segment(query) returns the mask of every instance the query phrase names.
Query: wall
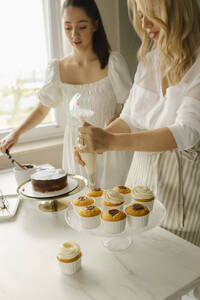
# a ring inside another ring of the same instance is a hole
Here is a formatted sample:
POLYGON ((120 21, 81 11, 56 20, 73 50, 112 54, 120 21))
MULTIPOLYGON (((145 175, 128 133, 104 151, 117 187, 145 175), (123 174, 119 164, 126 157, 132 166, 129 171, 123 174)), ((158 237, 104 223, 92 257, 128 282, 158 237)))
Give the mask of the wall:
POLYGON ((139 48, 140 44, 140 41, 135 32, 131 23, 129 19, 128 12, 127 4, 127 0, 120 0, 118 1, 119 7, 119 26, 120 46, 120 51, 127 61, 132 76, 132 78, 135 73, 137 66, 137 52, 139 48))
POLYGON ((138 47, 139 49, 140 42, 130 22, 128 15, 127 0, 96 0, 98 6, 102 17, 106 32, 112 48, 114 50, 120 51, 128 63, 130 72, 132 77, 133 78, 137 65, 137 56, 136 58, 138 47))
MULTIPOLYGON (((58 168, 61 168, 62 164, 62 156, 63 142, 63 138, 57 138, 55 139, 50 139, 31 143, 21 144, 20 144, 16 146, 10 151, 13 156, 13 158, 23 164, 24 163, 32 163, 37 165, 42 164, 48 163, 58 168)), ((0 169, 11 168, 12 166, 11 162, 10 161, 7 157, 7 155, 0 154, 0 169)))

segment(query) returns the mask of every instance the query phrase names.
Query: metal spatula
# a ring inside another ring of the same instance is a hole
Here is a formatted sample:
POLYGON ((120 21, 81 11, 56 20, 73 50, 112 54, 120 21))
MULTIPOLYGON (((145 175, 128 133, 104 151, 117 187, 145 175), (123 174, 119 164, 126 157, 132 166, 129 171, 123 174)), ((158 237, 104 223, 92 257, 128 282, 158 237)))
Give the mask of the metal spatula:
POLYGON ((26 170, 26 168, 14 159, 9 152, 7 148, 6 151, 6 153, 9 159, 10 161, 11 159, 11 163, 14 165, 15 164, 19 167, 24 170, 26 170))

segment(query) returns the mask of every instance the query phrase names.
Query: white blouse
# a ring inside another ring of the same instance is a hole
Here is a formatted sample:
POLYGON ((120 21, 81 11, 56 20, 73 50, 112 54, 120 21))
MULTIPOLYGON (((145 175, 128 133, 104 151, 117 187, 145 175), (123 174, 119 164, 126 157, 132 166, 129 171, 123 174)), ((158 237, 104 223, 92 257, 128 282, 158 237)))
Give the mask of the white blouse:
POLYGON ((120 118, 126 122, 130 128, 132 132, 155 129, 164 127, 168 127, 172 133, 180 150, 186 150, 191 148, 199 142, 200 138, 200 56, 199 54, 194 64, 186 73, 178 84, 168 87, 164 97, 162 93, 161 75, 158 64, 155 50, 148 54, 147 58, 149 63, 147 73, 144 69, 141 63, 139 63, 132 88, 128 99, 120 116, 120 118))
POLYGON ((38 95, 40 102, 49 107, 55 107, 65 100, 62 94, 62 90, 63 86, 67 87, 69 90, 73 90, 77 88, 83 90, 95 87, 99 90, 99 86, 102 86, 103 81, 109 81, 117 101, 117 103, 124 103, 127 97, 127 93, 130 89, 132 84, 127 65, 123 57, 119 52, 113 51, 110 55, 108 65, 108 76, 100 80, 93 83, 76 85, 61 82, 59 70, 59 61, 56 59, 50 61, 47 66, 45 73, 45 78, 43 86, 39 91, 38 95))
MULTIPOLYGON (((102 79, 92 83, 75 85, 73 84, 63 83, 60 78, 59 65, 59 60, 54 60, 49 62, 46 72, 46 78, 43 86, 40 90, 38 95, 41 103, 49 107, 55 107, 60 104, 63 106, 63 111, 65 115, 66 124, 65 129, 63 153, 63 168, 70 173, 77 174, 87 177, 87 175, 84 168, 75 162, 73 152, 73 146, 77 144, 77 129, 80 125, 78 121, 70 115, 69 107, 69 103, 72 97, 77 93, 81 93, 80 104, 82 108, 90 109, 94 111, 94 116, 86 120, 95 126, 100 127, 104 127, 106 122, 114 116, 118 109, 120 104, 124 103, 128 97, 132 84, 126 62, 120 53, 116 52, 111 52, 108 64, 108 75, 102 79)), ((117 151, 115 152, 107 152, 97 157, 97 166, 96 179, 97 187, 106 188, 110 188, 116 185, 124 185, 133 154, 126 151, 117 151)))

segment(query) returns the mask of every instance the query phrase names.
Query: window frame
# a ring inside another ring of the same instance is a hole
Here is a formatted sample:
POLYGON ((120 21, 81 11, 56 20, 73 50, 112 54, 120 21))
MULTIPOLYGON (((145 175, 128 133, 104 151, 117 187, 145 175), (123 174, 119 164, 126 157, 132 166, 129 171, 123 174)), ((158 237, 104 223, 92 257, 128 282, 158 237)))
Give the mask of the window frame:
MULTIPOLYGON (((70 51, 63 43, 63 32, 61 20, 61 8, 62 0, 42 0, 44 21, 46 40, 47 49, 48 61, 55 58, 61 58, 64 54, 64 50, 70 51)), ((34 128, 28 131, 20 136, 19 143, 29 142, 39 140, 63 136, 65 127, 65 121, 64 108, 63 110, 64 103, 55 108, 52 108, 52 112, 54 121, 50 123, 40 124, 34 128)), ((0 130, 0 139, 12 132, 14 128, 10 128, 8 129, 0 130)))

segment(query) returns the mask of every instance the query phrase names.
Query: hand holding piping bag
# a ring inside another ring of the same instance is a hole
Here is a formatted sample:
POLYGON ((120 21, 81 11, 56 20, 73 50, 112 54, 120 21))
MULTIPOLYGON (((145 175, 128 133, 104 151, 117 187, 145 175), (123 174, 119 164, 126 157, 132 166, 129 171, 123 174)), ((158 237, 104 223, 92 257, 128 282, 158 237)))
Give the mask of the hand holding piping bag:
MULTIPOLYGON (((94 113, 93 111, 88 109, 84 109, 80 107, 80 100, 81 94, 77 93, 73 97, 70 101, 69 106, 70 112, 74 118, 80 120, 83 125, 86 121, 86 119, 91 117, 95 114, 94 113)), ((90 188, 94 188, 95 186, 96 163, 96 154, 94 153, 81 153, 81 159, 85 162, 85 166, 88 176, 90 188)), ((84 145, 84 141, 79 141, 78 148, 81 149, 84 145)))

